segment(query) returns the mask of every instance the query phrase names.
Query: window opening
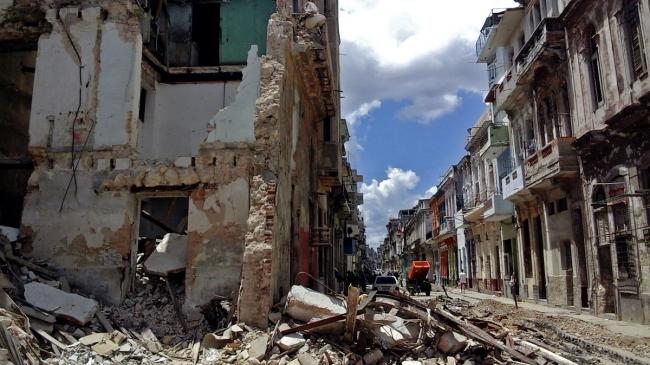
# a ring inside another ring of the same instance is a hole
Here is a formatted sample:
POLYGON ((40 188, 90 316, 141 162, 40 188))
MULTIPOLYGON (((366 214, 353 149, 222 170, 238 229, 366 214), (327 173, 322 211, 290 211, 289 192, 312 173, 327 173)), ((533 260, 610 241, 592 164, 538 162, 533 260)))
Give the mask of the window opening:
POLYGON ((138 112, 139 120, 142 122, 146 121, 145 120, 146 106, 147 90, 143 88, 142 87, 140 91, 139 102, 139 108, 138 112))
POLYGON ((601 74, 601 69, 599 57, 599 38, 595 31, 590 34, 589 40, 589 58, 592 82, 592 89, 594 101, 596 107, 600 106, 604 101, 602 85, 601 74))
POLYGON ((634 78, 637 79, 647 71, 647 67, 644 46, 644 42, 639 11, 639 0, 627 0, 625 4, 624 12, 627 31, 627 39, 629 51, 631 58, 632 69, 634 78))

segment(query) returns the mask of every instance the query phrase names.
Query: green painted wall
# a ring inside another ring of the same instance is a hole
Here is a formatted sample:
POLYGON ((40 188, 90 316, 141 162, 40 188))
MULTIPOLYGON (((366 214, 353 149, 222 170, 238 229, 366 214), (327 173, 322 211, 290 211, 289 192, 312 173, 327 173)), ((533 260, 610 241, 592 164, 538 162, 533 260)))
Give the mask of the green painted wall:
POLYGON ((230 2, 221 4, 220 17, 221 26, 220 47, 220 64, 245 64, 250 46, 254 44, 258 45, 259 54, 262 55, 266 53, 266 46, 267 26, 270 15, 276 11, 276 5, 275 0, 231 0, 230 2))

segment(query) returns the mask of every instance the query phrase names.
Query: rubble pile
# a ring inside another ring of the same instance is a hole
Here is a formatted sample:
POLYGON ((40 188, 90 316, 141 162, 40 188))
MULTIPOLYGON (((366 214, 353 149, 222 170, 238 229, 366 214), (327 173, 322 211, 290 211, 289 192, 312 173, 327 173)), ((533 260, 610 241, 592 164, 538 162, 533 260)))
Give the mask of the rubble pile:
MULTIPOLYGON (((120 327, 137 330, 151 329, 157 338, 161 339, 166 345, 174 345, 193 340, 195 329, 202 335, 206 329, 206 323, 198 319, 193 321, 189 319, 180 320, 165 283, 159 277, 145 275, 142 265, 138 265, 136 271, 136 281, 134 289, 120 305, 115 307, 103 307, 104 315, 110 318, 120 327)), ((179 303, 184 302, 184 289, 182 285, 174 285, 170 279, 172 289, 179 303)))
POLYGON ((465 318, 453 314, 473 309, 468 302, 441 297, 425 304, 398 293, 387 295, 372 293, 360 296, 356 288, 349 288, 347 297, 326 295, 300 286, 293 286, 287 297, 282 312, 271 313, 269 320, 275 324, 267 332, 253 331, 242 325, 235 325, 220 333, 205 335, 202 344, 203 350, 202 363, 210 364, 231 363, 264 363, 272 365, 341 364, 403 364, 407 365, 446 364, 493 364, 504 363, 535 364, 574 363, 550 349, 516 338, 510 330, 494 322, 476 318, 465 318))
MULTIPOLYGON (((195 363, 199 353, 202 334, 210 328, 210 322, 225 326, 225 314, 229 313, 227 298, 220 298, 214 307, 209 308, 211 321, 203 318, 200 313, 194 319, 183 316, 178 304, 182 302, 184 295, 181 272, 171 273, 165 276, 148 275, 142 263, 137 265, 136 283, 132 291, 122 304, 116 307, 104 306, 93 297, 70 287, 67 280, 45 262, 35 262, 19 255, 21 239, 16 228, 0 226, 0 290, 0 342, 0 364, 126 364, 195 363)), ((147 263, 143 256, 140 261, 147 263)))

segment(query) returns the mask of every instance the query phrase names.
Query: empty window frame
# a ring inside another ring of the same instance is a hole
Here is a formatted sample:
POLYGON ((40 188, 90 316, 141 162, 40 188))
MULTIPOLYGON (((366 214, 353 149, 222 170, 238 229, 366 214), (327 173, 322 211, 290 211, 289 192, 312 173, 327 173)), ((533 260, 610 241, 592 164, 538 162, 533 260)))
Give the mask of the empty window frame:
POLYGON ((588 58, 591 80, 591 85, 594 104, 595 108, 600 107, 604 101, 604 96, 602 84, 602 73, 600 61, 599 46, 600 38, 592 27, 592 31, 588 33, 588 50, 589 58, 588 58))

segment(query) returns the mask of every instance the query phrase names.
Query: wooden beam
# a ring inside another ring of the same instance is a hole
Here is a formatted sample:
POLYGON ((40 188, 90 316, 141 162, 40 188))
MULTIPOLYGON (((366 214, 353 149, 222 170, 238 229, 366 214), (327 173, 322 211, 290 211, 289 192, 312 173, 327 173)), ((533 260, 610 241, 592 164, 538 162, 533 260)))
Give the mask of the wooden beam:
POLYGON ((346 331, 344 336, 344 340, 348 343, 354 342, 356 338, 356 320, 358 303, 359 293, 359 289, 355 287, 351 286, 348 289, 347 303, 346 326, 346 331))

